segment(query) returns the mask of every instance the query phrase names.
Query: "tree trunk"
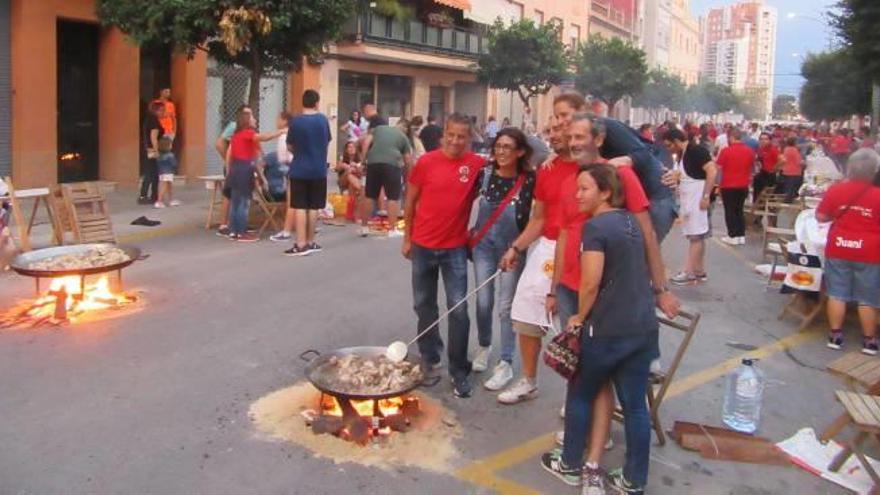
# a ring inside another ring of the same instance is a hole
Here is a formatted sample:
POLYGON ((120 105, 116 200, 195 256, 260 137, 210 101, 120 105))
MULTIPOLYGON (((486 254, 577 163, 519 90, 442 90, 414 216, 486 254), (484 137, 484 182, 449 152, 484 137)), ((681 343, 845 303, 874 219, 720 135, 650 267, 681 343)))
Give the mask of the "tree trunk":
POLYGON ((259 123, 260 91, 260 83, 263 72, 262 62, 260 59, 258 50, 253 50, 252 55, 252 66, 250 69, 250 81, 248 99, 248 104, 251 108, 253 112, 255 120, 259 123))

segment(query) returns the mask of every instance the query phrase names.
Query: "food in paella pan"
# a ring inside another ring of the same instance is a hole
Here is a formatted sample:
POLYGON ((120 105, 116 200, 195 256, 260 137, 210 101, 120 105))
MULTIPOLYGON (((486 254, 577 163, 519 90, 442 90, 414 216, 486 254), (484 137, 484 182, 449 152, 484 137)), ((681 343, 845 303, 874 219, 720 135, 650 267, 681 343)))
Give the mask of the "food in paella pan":
POLYGON ((34 270, 52 271, 89 269, 112 265, 125 262, 131 259, 129 255, 123 250, 116 247, 99 247, 82 252, 59 255, 29 263, 28 268, 34 270))
POLYGON ((406 361, 395 363, 382 356, 366 358, 355 354, 350 354, 342 357, 332 356, 319 368, 320 375, 327 385, 338 391, 350 394, 373 395, 382 394, 396 391, 413 384, 422 378, 422 372, 419 365, 406 361))

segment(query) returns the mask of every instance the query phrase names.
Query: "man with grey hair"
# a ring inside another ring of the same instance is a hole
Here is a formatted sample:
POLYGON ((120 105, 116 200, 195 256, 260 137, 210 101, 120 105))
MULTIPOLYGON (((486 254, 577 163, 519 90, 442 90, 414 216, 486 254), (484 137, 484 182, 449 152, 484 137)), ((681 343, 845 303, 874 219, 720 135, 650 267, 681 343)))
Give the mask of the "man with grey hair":
POLYGON ((831 187, 826 193, 816 211, 816 218, 821 222, 831 222, 825 249, 824 277, 828 296, 827 315, 830 327, 827 346, 839 350, 843 345, 843 327, 847 302, 857 303, 862 332, 862 353, 875 356, 879 350, 876 336, 877 316, 876 311, 880 304, 880 187, 874 186, 873 181, 880 165, 880 156, 872 149, 860 149, 850 156, 847 163, 847 179, 831 187))

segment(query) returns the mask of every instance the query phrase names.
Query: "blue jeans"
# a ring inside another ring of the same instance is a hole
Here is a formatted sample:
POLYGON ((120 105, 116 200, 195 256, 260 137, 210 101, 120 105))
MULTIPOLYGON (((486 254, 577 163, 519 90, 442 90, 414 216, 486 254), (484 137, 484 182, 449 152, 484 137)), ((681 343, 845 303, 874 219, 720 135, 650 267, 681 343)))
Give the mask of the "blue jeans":
POLYGON ((559 329, 563 329, 567 326, 569 319, 577 313, 578 309, 578 293, 559 283, 556 290, 557 298, 557 314, 560 322, 559 329))
POLYGON ((250 199, 251 195, 237 190, 233 190, 231 195, 230 208, 230 219, 229 226, 231 234, 242 234, 246 233, 249 211, 250 199))
POLYGON ((674 197, 663 197, 659 198, 653 198, 650 200, 649 213, 656 235, 658 244, 662 243, 664 239, 671 229, 678 215, 676 203, 674 197))
POLYGON ((648 473, 651 435, 651 427, 646 401, 646 396, 650 364, 659 355, 657 330, 644 335, 635 337, 591 337, 583 333, 580 366, 577 375, 568 384, 567 392, 563 460, 567 466, 575 467, 581 465, 591 421, 591 407, 596 395, 609 379, 613 381, 623 411, 626 442, 626 452, 623 472, 626 479, 640 488, 646 486, 648 473))
POLYGON ((785 195, 784 202, 787 203, 793 203, 794 199, 798 197, 799 190, 803 183, 803 176, 793 176, 781 175, 782 190, 785 195))
MULTIPOLYGON (((496 279, 499 283, 498 306, 498 314, 500 326, 501 348, 500 358, 512 364, 516 343, 516 337, 512 327, 511 314, 512 303, 523 265, 521 262, 516 269, 504 272, 496 279)), ((482 241, 474 248, 473 255, 475 282, 478 286, 495 273, 501 258, 513 239, 499 238, 495 236, 486 235, 482 241)), ((495 300, 495 285, 494 281, 488 284, 477 293, 477 304, 476 313, 478 333, 478 339, 480 346, 486 347, 492 344, 492 316, 495 300)), ((488 234, 496 230, 494 225, 488 234)))
MULTIPOLYGON (((417 332, 424 330, 438 318, 438 278, 442 274, 448 309, 463 299, 467 292, 467 255, 465 247, 446 249, 429 249, 413 243, 411 253, 414 308, 418 319, 417 332)), ((470 324, 466 302, 448 316, 448 350, 449 372, 454 378, 465 378, 472 368, 467 356, 470 324)), ((434 363, 439 362, 443 344, 438 328, 434 328, 418 340, 418 347, 422 358, 434 363)))

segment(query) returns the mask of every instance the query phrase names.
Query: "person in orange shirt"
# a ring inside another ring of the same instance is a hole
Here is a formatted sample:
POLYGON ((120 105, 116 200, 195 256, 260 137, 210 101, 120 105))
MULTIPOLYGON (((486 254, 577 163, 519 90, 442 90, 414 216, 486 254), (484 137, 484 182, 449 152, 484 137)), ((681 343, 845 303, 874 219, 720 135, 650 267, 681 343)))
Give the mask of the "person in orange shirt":
POLYGON ((783 151, 783 165, 781 171, 781 177, 782 189, 785 194, 785 203, 792 203, 797 196, 803 181, 803 159, 797 147, 796 138, 791 137, 786 140, 786 145, 783 151))
POLYGON ((170 100, 171 92, 170 88, 164 88, 160 90, 159 97, 154 101, 164 105, 165 109, 164 116, 160 119, 160 123, 164 132, 165 136, 169 137, 173 140, 176 136, 177 122, 176 108, 173 102, 170 100))

